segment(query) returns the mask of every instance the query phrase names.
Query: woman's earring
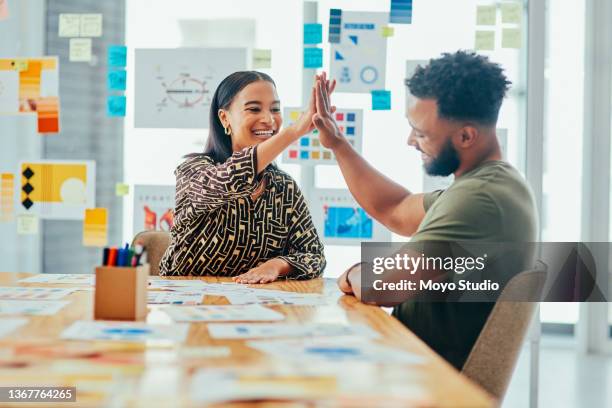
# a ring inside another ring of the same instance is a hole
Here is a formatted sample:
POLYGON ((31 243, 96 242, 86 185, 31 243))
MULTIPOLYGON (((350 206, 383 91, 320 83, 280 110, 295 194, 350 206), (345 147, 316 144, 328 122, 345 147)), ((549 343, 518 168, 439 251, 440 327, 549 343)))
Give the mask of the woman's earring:
POLYGON ((224 127, 224 133, 227 135, 231 135, 231 130, 229 126, 228 127, 224 127))

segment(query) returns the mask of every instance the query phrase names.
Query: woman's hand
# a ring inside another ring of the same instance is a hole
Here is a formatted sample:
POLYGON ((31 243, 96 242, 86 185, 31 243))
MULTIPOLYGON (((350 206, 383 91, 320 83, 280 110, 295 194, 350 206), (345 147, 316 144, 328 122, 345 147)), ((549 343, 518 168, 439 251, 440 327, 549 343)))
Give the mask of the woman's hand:
MULTIPOLYGON (((313 120, 313 117, 316 113, 316 90, 318 82, 323 82, 328 98, 333 92, 336 86, 336 80, 330 81, 325 78, 325 72, 321 75, 316 75, 314 83, 311 92, 308 108, 306 111, 302 112, 300 116, 294 124, 292 125, 296 132, 296 136, 300 137, 313 131, 315 127, 313 120)), ((332 113, 337 109, 333 105, 330 109, 332 113)))
POLYGON ((283 276, 289 273, 293 267, 284 260, 278 258, 274 258, 263 263, 245 273, 232 278, 233 282, 245 284, 268 283, 275 281, 279 276, 283 276))
POLYGON ((327 84, 329 82, 326 78, 326 73, 323 72, 316 84, 315 103, 316 112, 313 118, 313 122, 319 132, 319 140, 323 146, 332 150, 343 142, 345 139, 338 127, 333 117, 335 111, 335 107, 331 106, 330 97, 327 84))

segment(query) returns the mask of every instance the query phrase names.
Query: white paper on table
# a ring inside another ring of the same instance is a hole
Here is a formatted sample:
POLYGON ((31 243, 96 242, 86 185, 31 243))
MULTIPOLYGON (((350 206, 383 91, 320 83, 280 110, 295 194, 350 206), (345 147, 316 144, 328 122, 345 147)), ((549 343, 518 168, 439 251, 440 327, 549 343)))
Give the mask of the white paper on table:
POLYGON ((57 300, 61 299, 75 291, 75 288, 59 288, 25 287, 0 287, 0 299, 25 300, 57 300))
POLYGON ((24 318, 0 318, 0 337, 4 337, 14 331, 28 322, 28 320, 24 318))
POLYGON ((199 280, 178 280, 156 279, 150 279, 149 282, 149 289, 175 289, 192 291, 193 290, 200 290, 207 284, 203 281, 199 280))
POLYGON ((347 339, 346 337, 338 338, 327 337, 323 338, 292 339, 288 340, 264 340, 247 342, 248 346, 271 355, 301 361, 311 362, 316 361, 338 362, 351 361, 379 363, 408 364, 419 364, 425 360, 422 356, 403 350, 375 343, 368 339, 358 338, 347 339))
POLYGON ((196 292, 185 292, 181 291, 175 292, 153 291, 148 291, 148 304, 169 304, 192 305, 197 305, 202 303, 202 299, 203 297, 202 293, 196 292))
POLYGON ((0 315, 16 314, 37 315, 53 315, 60 311, 62 308, 70 303, 69 301, 52 301, 46 300, 42 301, 34 300, 26 301, 28 300, 0 300, 0 315))
POLYGON ((237 294, 230 293, 224 295, 232 305, 262 304, 275 305, 309 306, 323 305, 327 303, 326 297, 318 294, 308 294, 288 292, 279 291, 257 290, 252 291, 254 292, 237 294))
POLYGON ((64 284, 87 285, 91 286, 95 284, 95 275, 91 274, 49 274, 43 273, 19 280, 20 283, 34 283, 57 284, 64 284))
POLYGON ((211 337, 221 339, 238 339, 261 338, 286 337, 307 337, 330 336, 361 336, 367 338, 374 338, 379 336, 379 334, 366 325, 359 324, 349 325, 318 323, 297 324, 279 323, 265 324, 267 323, 246 323, 242 324, 224 323, 212 323, 207 326, 211 337))
POLYGON ((167 307, 162 309, 175 321, 185 321, 189 322, 206 321, 277 321, 286 318, 283 314, 268 308, 258 305, 240 305, 236 306, 220 305, 202 305, 204 306, 186 307, 167 307))
POLYGON ((145 341, 163 341, 182 342, 186 339, 189 329, 189 325, 180 323, 169 325, 153 325, 144 323, 136 322, 96 321, 77 321, 62 332, 61 339, 82 340, 102 340, 144 342, 145 341))

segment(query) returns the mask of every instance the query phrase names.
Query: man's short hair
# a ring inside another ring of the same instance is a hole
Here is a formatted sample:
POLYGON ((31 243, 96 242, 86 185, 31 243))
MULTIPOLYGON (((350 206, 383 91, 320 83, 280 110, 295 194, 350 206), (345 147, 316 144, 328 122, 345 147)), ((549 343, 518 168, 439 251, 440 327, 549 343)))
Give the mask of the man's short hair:
POLYGON ((487 57, 471 52, 461 50, 454 53, 443 53, 440 58, 430 60, 426 67, 419 66, 411 78, 406 79, 406 83, 412 95, 420 99, 433 99, 437 101, 439 117, 451 120, 464 121, 471 121, 484 125, 494 125, 497 120, 502 101, 511 83, 504 74, 502 69, 498 64, 490 62, 487 57))

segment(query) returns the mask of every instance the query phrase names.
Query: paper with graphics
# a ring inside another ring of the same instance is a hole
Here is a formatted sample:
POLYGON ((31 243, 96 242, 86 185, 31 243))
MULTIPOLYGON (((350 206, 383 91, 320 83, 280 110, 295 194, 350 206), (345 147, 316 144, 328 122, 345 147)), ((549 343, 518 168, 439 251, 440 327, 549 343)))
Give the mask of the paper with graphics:
POLYGON ((163 304, 186 305, 197 305, 202 303, 203 294, 198 292, 186 292, 182 291, 178 292, 153 291, 149 290, 147 294, 148 296, 147 304, 163 304))
POLYGON ((207 326, 211 337, 217 339, 237 339, 260 338, 287 337, 312 337, 335 336, 360 336, 368 338, 375 338, 379 336, 377 332, 373 331, 370 327, 362 324, 346 325, 319 323, 299 324, 277 323, 246 323, 242 324, 222 323, 212 323, 207 326))
POLYGON ((29 315, 53 315, 59 312, 62 308, 70 303, 69 301, 31 300, 0 300, 0 315, 10 315, 14 314, 29 315))
POLYGON ((82 285, 93 286, 95 283, 95 275, 91 274, 39 274, 26 278, 19 280, 20 283, 33 283, 56 284, 63 284, 82 285))
POLYGON ((212 97, 219 83, 231 73, 247 69, 247 50, 242 48, 178 48, 174 49, 135 49, 135 111, 134 126, 145 128, 193 128, 208 129, 209 111, 212 97))
POLYGON ((23 318, 0 318, 0 338, 5 336, 13 332, 28 322, 28 320, 23 318))
POLYGON ((336 92, 369 93, 373 90, 386 89, 385 79, 386 63, 387 38, 382 36, 382 28, 389 24, 389 13, 379 12, 369 12, 347 11, 343 10, 341 14, 341 28, 340 43, 330 43, 330 65, 331 77, 337 79, 336 92))
POLYGON ((400 364, 418 364, 424 361, 423 357, 407 351, 375 343, 367 339, 359 338, 354 339, 326 337, 327 338, 315 338, 280 340, 264 340, 247 342, 248 346, 271 355, 281 358, 312 363, 317 361, 334 362, 356 361, 361 362, 400 364))
POLYGON ((76 321, 69 327, 62 332, 61 339, 78 340, 91 340, 141 342, 150 341, 161 341, 182 342, 186 339, 189 329, 189 324, 156 325, 137 322, 94 321, 93 321, 76 321))
POLYGON ((203 289, 207 285, 205 281, 199 280, 181 280, 159 279, 150 279, 148 285, 149 283, 149 289, 178 289, 191 291, 203 289))
POLYGON ((43 219, 69 219, 80 220, 84 219, 85 209, 95 207, 95 161, 44 160, 32 162, 23 161, 19 164, 20 184, 20 203, 18 207, 21 213, 37 215, 43 219))
POLYGON ((133 212, 133 235, 143 231, 155 230, 162 231, 170 231, 174 222, 175 193, 176 187, 173 185, 135 185, 133 192, 134 207, 133 212))
POLYGON ((19 300, 57 300, 61 299, 75 291, 75 288, 59 288, 25 287, 0 287, 0 299, 19 300))
POLYGON ((309 204, 314 224, 320 236, 325 244, 336 245, 359 245, 363 242, 384 242, 392 240, 390 231, 376 221, 360 207, 348 190, 340 189, 314 189, 309 204))
POLYGON ((190 322, 226 321, 276 321, 285 319, 283 314, 268 308, 258 305, 201 305, 203 306, 187 307, 180 306, 174 307, 166 307, 162 309, 165 312, 175 321, 190 322))

